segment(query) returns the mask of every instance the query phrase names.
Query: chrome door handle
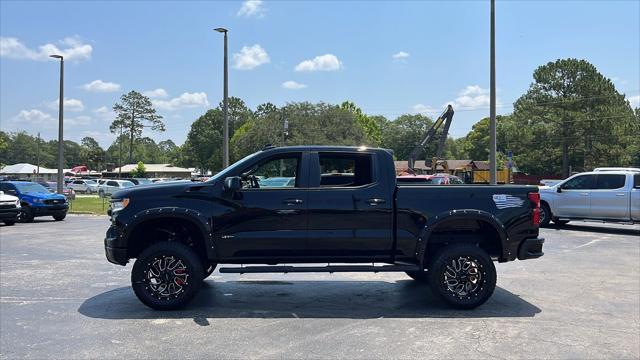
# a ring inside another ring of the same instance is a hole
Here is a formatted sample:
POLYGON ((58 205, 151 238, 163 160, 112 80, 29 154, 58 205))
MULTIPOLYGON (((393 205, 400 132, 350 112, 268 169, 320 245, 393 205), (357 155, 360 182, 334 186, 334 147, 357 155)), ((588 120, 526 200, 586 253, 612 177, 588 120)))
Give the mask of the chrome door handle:
POLYGON ((615 196, 625 196, 625 194, 623 193, 616 193, 615 196))
POLYGON ((384 199, 375 198, 371 198, 366 201, 369 205, 375 206, 379 204, 382 204, 386 202, 384 199))
POLYGON ((587 196, 590 194, 588 193, 580 193, 581 196, 587 196))
POLYGON ((283 203, 287 205, 298 205, 303 203, 303 200, 299 199, 287 199, 283 200, 283 203))

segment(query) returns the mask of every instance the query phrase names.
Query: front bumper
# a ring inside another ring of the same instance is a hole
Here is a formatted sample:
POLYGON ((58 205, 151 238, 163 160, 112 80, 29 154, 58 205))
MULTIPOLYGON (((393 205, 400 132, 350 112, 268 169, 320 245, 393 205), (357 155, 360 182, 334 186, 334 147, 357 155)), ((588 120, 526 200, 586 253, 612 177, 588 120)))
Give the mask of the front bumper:
POLYGON ((518 259, 520 260, 533 259, 538 258, 544 255, 542 249, 545 239, 543 238, 530 238, 522 241, 519 247, 518 254, 518 259))
POLYGON ((18 217, 19 212, 20 214, 20 209, 15 207, 14 208, 10 208, 0 209, 0 220, 16 220, 18 217))
POLYGON ((119 246, 117 245, 121 245, 120 232, 118 227, 111 225, 107 231, 104 241, 106 258, 110 262, 119 265, 126 265, 128 261, 127 248, 119 246))
POLYGON ((31 207, 34 216, 53 216, 66 214, 68 210, 68 206, 65 202, 65 204, 56 205, 36 206, 31 207))

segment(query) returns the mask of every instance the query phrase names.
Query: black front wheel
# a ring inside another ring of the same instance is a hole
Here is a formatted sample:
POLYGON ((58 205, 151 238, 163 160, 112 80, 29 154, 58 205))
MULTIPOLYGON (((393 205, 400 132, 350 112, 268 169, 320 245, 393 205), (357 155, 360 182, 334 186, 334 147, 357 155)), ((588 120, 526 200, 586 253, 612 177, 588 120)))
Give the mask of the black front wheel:
POLYGON ((488 254, 475 244, 459 244, 445 246, 436 252, 428 272, 430 286, 433 292, 450 306, 459 309, 470 309, 480 306, 488 300, 494 291, 496 284, 496 272, 494 264, 488 254))
POLYGON ((66 212, 65 214, 58 215, 54 215, 53 217, 55 221, 61 221, 65 219, 66 215, 66 212))
POLYGON ((12 226, 17 222, 14 220, 4 220, 4 224, 8 226, 12 226))
POLYGON ((154 309, 161 310, 173 310, 184 306, 194 297, 200 288, 204 275, 204 268, 200 259, 190 247, 178 242, 161 242, 150 246, 141 253, 134 264, 131 277, 133 290, 141 302, 154 309))
POLYGON ((35 217, 31 208, 27 205, 22 205, 18 218, 20 222, 29 223, 34 221, 34 217, 35 217))
POLYGON ((545 203, 541 203, 540 210, 540 227, 544 227, 548 226, 550 221, 552 217, 552 214, 549 206, 545 203))

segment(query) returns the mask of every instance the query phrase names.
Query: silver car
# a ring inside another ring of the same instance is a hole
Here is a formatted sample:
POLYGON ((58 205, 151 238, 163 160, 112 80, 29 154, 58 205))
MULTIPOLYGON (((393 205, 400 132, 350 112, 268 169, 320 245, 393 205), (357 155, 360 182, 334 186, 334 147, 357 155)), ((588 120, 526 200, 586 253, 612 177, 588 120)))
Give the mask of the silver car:
POLYGON ((125 180, 107 180, 100 185, 98 189, 98 193, 100 197, 109 196, 116 192, 125 188, 133 187, 135 186, 131 181, 125 180))
POLYGON ((552 186, 544 186, 539 189, 541 200, 541 226, 546 226, 551 221, 559 225, 563 225, 574 219, 586 220, 597 220, 611 222, 640 223, 640 172, 634 169, 618 170, 606 170, 596 169, 597 171, 576 174, 552 186))

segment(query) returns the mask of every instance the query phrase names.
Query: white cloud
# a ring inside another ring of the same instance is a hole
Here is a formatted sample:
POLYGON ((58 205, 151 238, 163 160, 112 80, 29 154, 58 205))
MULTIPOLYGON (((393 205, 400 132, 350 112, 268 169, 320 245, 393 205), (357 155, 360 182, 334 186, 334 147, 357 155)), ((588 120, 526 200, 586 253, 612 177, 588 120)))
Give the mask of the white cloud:
POLYGON ((432 107, 432 106, 421 104, 420 103, 413 106, 412 105, 412 109, 413 113, 414 113, 431 116, 437 116, 439 110, 432 107))
POLYGON ((237 16, 252 17, 256 17, 261 18, 264 16, 265 10, 262 6, 264 1, 258 0, 248 0, 243 2, 241 8, 237 11, 237 16))
MULTIPOLYGON (((64 111, 69 111, 76 112, 83 111, 84 109, 84 105, 81 100, 65 98, 63 103, 64 107, 64 111)), ((46 105, 51 109, 56 110, 59 108, 59 99, 56 99, 56 100, 49 102, 48 101, 46 105)))
POLYGON ((62 55, 65 60, 74 61, 89 60, 93 49, 91 45, 85 44, 77 37, 68 37, 58 42, 58 46, 54 44, 49 43, 39 46, 38 50, 30 49, 18 39, 14 37, 0 37, 0 56, 15 59, 24 59, 40 61, 51 60, 48 55, 62 55))
MULTIPOLYGON (((450 101, 443 105, 443 107, 450 104, 454 107, 454 110, 460 108, 468 110, 475 110, 479 109, 488 108, 490 104, 489 90, 481 87, 477 85, 467 85, 464 89, 460 91, 459 96, 454 100, 450 101)), ((498 107, 500 105, 500 101, 496 101, 498 107)))
POLYGON ((178 110, 183 108, 204 107, 209 106, 209 104, 206 93, 202 92, 190 93, 186 92, 181 95, 175 98, 168 100, 152 100, 153 104, 160 109, 173 111, 174 110, 178 110))
POLYGON ((249 47, 245 46, 241 49, 240 53, 233 54, 234 68, 240 70, 250 70, 259 66, 266 63, 270 62, 269 56, 265 50, 258 44, 249 47))
POLYGON ((406 52, 402 51, 399 52, 392 55, 392 58, 397 61, 406 61, 406 59, 410 57, 410 54, 406 52))
POLYGON ((114 120, 116 115, 115 114, 111 109, 105 106, 103 106, 98 108, 93 110, 93 111, 100 120, 106 121, 110 121, 114 120))
POLYGON ((142 94, 150 98, 164 98, 168 97, 168 94, 165 89, 159 88, 155 89, 146 91, 142 94))
POLYGON ((121 87, 120 85, 112 82, 105 82, 99 79, 86 84, 82 86, 86 91, 97 92, 115 92, 120 91, 121 87))
POLYGON ((324 54, 326 55, 317 56, 314 58, 309 60, 305 60, 301 62, 295 67, 295 71, 335 71, 340 69, 343 67, 342 63, 335 55, 331 54, 324 54))
POLYGON ((57 119, 55 119, 49 114, 37 109, 33 109, 31 110, 21 110, 18 115, 13 118, 14 122, 22 123, 26 123, 31 125, 46 126, 50 126, 57 123, 57 119))
POLYGON ((84 115, 79 115, 81 116, 73 117, 65 117, 64 120, 65 125, 78 126, 87 125, 92 121, 91 117, 84 115))
POLYGON ((307 87, 307 85, 293 81, 284 81, 281 86, 284 88, 293 90, 302 89, 307 87))
POLYGON ((638 108, 640 107, 640 95, 635 95, 637 96, 632 96, 627 98, 628 101, 630 102, 631 106, 633 109, 638 108))

